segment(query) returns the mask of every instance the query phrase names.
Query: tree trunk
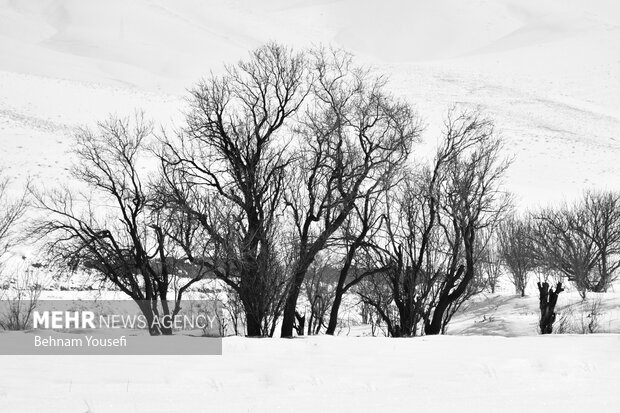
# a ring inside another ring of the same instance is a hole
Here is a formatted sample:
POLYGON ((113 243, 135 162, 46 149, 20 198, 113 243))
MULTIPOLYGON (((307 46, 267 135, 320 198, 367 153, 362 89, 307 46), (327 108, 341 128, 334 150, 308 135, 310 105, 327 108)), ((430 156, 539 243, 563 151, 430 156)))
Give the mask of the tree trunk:
POLYGON ((559 281, 555 290, 549 288, 549 284, 546 282, 542 283, 538 282, 539 296, 539 305, 541 313, 541 316, 539 325, 541 334, 551 334, 556 315, 554 311, 557 303, 558 296, 563 290, 561 281, 560 283, 559 281))
POLYGON ((172 335, 173 333, 172 325, 174 324, 174 318, 173 318, 175 314, 171 314, 167 298, 167 284, 160 288, 160 300, 162 307, 163 315, 162 319, 167 321, 166 325, 161 325, 160 330, 162 335, 172 335))
POLYGON ((247 333, 247 337, 263 337, 260 319, 256 315, 251 313, 253 312, 248 312, 246 307, 246 317, 247 333))
POLYGON ((604 251, 601 255, 600 261, 601 263, 600 278, 598 282, 591 291, 595 292, 606 292, 610 278, 612 277, 608 274, 607 255, 604 251))
MULTIPOLYGON (((296 311, 295 312, 295 317, 297 321, 297 324, 293 326, 297 332, 298 336, 303 336, 304 334, 305 320, 305 315, 303 316, 296 311)), ((311 317, 309 325, 308 335, 311 335, 310 326, 312 322, 312 314, 311 317)))
POLYGON ((264 298, 267 294, 265 290, 266 286, 262 281, 264 274, 259 273, 257 269, 256 260, 250 254, 246 254, 246 267, 241 273, 241 278, 238 293, 245 310, 247 335, 249 337, 264 337, 267 333, 263 328, 263 323, 266 317, 266 310, 264 302, 264 298))
POLYGON ((465 271, 465 274, 456 289, 450 294, 451 287, 449 286, 445 287, 445 292, 440 298, 433 312, 433 316, 431 321, 425 323, 425 335, 436 335, 441 334, 444 321, 444 315, 449 306, 459 298, 465 291, 468 284, 473 277, 473 260, 469 254, 467 254, 467 268, 465 265, 461 265, 452 277, 451 285, 453 285, 461 276, 465 271))
POLYGON ((330 313, 330 317, 326 333, 330 335, 334 335, 337 326, 338 318, 339 308, 341 304, 344 291, 344 279, 341 277, 338 282, 335 293, 334 301, 333 301, 330 313))
POLYGON ((247 337, 262 337, 265 335, 262 326, 262 322, 265 316, 264 311, 262 311, 259 304, 253 302, 253 297, 251 296, 252 292, 243 291, 245 294, 242 295, 251 295, 248 297, 244 297, 240 296, 241 301, 243 304, 246 316, 246 321, 247 337))
POLYGON ((281 330, 281 337, 286 338, 293 337, 293 332, 295 321, 296 306, 301 287, 306 273, 306 267, 298 270, 295 274, 292 285, 288 293, 283 314, 283 320, 281 330))
POLYGON ((160 329, 154 324, 155 315, 151 306, 150 302, 146 300, 134 300, 142 312, 146 319, 148 329, 151 336, 157 336, 161 334, 160 329))
POLYGON ((440 301, 433 312, 433 317, 431 322, 425 325, 425 335, 436 335, 440 334, 442 330, 442 326, 443 316, 450 303, 448 302, 447 298, 440 301))

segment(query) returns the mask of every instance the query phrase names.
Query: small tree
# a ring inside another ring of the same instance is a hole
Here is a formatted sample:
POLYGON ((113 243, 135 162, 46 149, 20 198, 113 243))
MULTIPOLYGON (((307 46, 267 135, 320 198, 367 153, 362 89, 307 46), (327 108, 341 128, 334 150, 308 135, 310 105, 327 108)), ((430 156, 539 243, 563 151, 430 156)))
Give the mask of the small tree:
POLYGON ((484 281, 487 291, 494 294, 499 285, 499 281, 503 271, 502 260, 498 250, 498 247, 495 242, 491 242, 489 246, 485 248, 484 245, 481 251, 481 255, 479 259, 479 271, 484 281))
POLYGON ((327 313, 334 298, 334 292, 335 288, 334 283, 337 273, 336 269, 331 264, 329 254, 325 254, 315 260, 309 269, 308 274, 304 282, 304 290, 308 303, 310 312, 307 318, 307 335, 314 335, 319 334, 320 330, 326 327, 326 320, 327 313))
MULTIPOLYGON (((361 281, 354 289, 355 293, 360 297, 360 302, 362 309, 363 322, 371 324, 373 337, 377 328, 384 324, 386 328, 385 332, 387 336, 396 337, 402 336, 402 329, 400 324, 403 320, 399 316, 393 302, 394 295, 391 274, 387 272, 382 272, 366 278, 361 281)), ((416 329, 412 329, 414 333, 416 329)))
POLYGON ((536 262, 532 259, 530 242, 531 232, 531 225, 528 219, 523 219, 513 216, 501 223, 498 229, 498 234, 499 254, 503 263, 509 271, 510 278, 515 288, 515 292, 523 297, 525 296, 525 291, 528 281, 529 273, 536 268, 536 262))
POLYGON ((26 212, 29 204, 27 189, 15 196, 11 194, 11 180, 0 170, 0 295, 0 299, 4 300, 3 307, 0 311, 0 327, 4 329, 19 330, 26 328, 32 312, 36 307, 41 287, 34 279, 30 270, 23 271, 10 277, 5 277, 5 259, 11 249, 19 238, 17 231, 26 212))
POLYGON ((592 292, 604 292, 617 277, 617 272, 620 267, 620 193, 590 190, 585 193, 581 205, 585 219, 585 225, 578 225, 575 230, 592 239, 598 252, 598 260, 596 268, 596 281, 590 286, 592 292))
POLYGON ((11 196, 11 180, 0 169, 0 270, 5 255, 10 249, 18 238, 16 232, 16 230, 28 207, 29 203, 28 196, 28 184, 25 190, 16 196, 11 196))

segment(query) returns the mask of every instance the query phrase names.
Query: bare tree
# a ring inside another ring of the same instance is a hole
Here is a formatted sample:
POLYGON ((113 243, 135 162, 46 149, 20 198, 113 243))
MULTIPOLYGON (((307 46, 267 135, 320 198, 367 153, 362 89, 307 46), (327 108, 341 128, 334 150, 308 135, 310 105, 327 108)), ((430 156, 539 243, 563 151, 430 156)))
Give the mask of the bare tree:
MULTIPOLYGON (((367 250, 373 248, 371 240, 378 235, 384 222, 383 209, 381 192, 367 192, 356 203, 352 212, 346 219, 337 236, 338 249, 343 252, 343 258, 340 266, 337 283, 331 308, 329 322, 326 333, 333 335, 338 324, 338 315, 343 296, 365 278, 385 270, 385 268, 376 268, 371 262, 373 255, 367 250)), ((382 190, 386 190, 392 180, 386 177, 382 190)))
POLYGON ((617 272, 620 267, 620 194, 609 191, 598 191, 590 190, 584 194, 582 205, 583 211, 587 225, 577 227, 576 230, 591 238, 595 245, 599 256, 595 270, 597 274, 597 282, 590 287, 593 292, 604 292, 618 276, 617 272))
POLYGON ((298 149, 299 155, 294 164, 295 174, 289 182, 285 195, 287 208, 295 231, 294 244, 298 247, 292 266, 292 275, 284 310, 281 337, 292 337, 297 302, 306 274, 316 255, 325 248, 353 210, 357 201, 369 193, 378 192, 384 179, 403 164, 409 153, 412 142, 418 138, 420 130, 416 116, 408 105, 393 98, 386 91, 384 79, 372 75, 368 70, 355 66, 350 55, 341 51, 320 49, 313 52, 311 68, 316 77, 311 90, 310 100, 298 131, 301 141, 298 149))
POLYGON ((22 330, 27 327, 32 313, 36 308, 42 288, 35 276, 31 268, 23 269, 19 266, 12 266, 11 271, 13 272, 10 277, 5 277, 6 265, 5 258, 18 241, 26 237, 18 233, 22 228, 24 216, 29 206, 30 201, 28 196, 29 182, 26 183, 25 188, 16 192, 11 188, 13 181, 0 169, 0 290, 0 308, 0 328, 11 330, 22 330))
POLYGON ((210 240, 210 248, 201 247, 199 254, 186 246, 187 253, 194 262, 199 262, 234 289, 243 303, 247 320, 247 335, 252 336, 269 336, 271 328, 280 312, 280 302, 284 287, 283 262, 277 249, 279 215, 282 211, 282 197, 287 170, 292 167, 287 151, 292 119, 302 104, 308 92, 306 62, 304 56, 279 45, 270 44, 254 51, 249 59, 227 67, 223 76, 213 75, 192 90, 186 128, 175 139, 165 139, 162 160, 167 205, 189 215, 200 225, 200 231, 210 240))
POLYGON ((308 335, 318 335, 322 328, 326 327, 325 320, 327 313, 334 298, 335 292, 334 281, 337 275, 337 270, 332 265, 329 254, 324 254, 326 255, 317 257, 309 268, 307 277, 304 281, 304 291, 308 302, 310 313, 306 323, 308 335))
POLYGON ((216 306, 222 310, 215 313, 218 320, 217 324, 219 325, 221 336, 225 336, 231 333, 236 336, 244 334, 244 325, 245 319, 243 305, 240 300, 237 293, 227 285, 220 286, 207 284, 200 287, 198 291, 205 295, 208 299, 216 303, 216 306))
POLYGON ((565 206, 560 209, 556 210, 550 208, 542 210, 534 214, 531 236, 532 256, 539 268, 548 271, 552 271, 562 275, 575 284, 582 297, 585 298, 586 292, 592 288, 597 283, 595 270, 599 261, 599 252, 591 234, 586 216, 577 206, 565 206))
POLYGON ((508 269, 511 280, 515 287, 515 292, 523 297, 525 296, 525 290, 527 285, 529 273, 536 268, 537 264, 532 257, 531 252, 531 224, 529 219, 523 219, 512 216, 499 226, 498 231, 499 254, 503 262, 508 269))
POLYGON ((399 337, 402 335, 399 322, 403 322, 401 321, 393 303, 394 296, 390 274, 386 272, 376 274, 370 277, 364 278, 354 289, 355 293, 359 296, 363 322, 371 325, 372 335, 374 336, 377 328, 381 328, 384 324, 387 331, 384 332, 386 336, 399 337))
POLYGON ((386 196, 386 225, 384 246, 377 245, 377 263, 388 268, 383 276, 387 282, 378 284, 382 292, 382 285, 388 285, 392 293, 392 300, 397 309, 397 320, 389 319, 389 309, 383 308, 367 294, 362 294, 362 299, 375 307, 386 323, 390 334, 408 336, 418 334, 421 322, 424 334, 438 334, 444 331, 453 314, 471 295, 480 290, 480 284, 476 282, 477 264, 481 255, 481 246, 486 247, 489 243, 478 238, 489 236, 505 214, 509 205, 509 198, 501 189, 503 176, 510 162, 501 158, 502 142, 494 132, 492 123, 475 112, 453 110, 449 112, 445 127, 445 136, 432 167, 424 169, 397 191, 387 191, 386 196))
POLYGON ((478 260, 479 264, 479 273, 483 278, 486 288, 490 293, 494 294, 499 286, 499 281, 503 271, 502 261, 497 243, 496 237, 492 237, 494 238, 489 242, 488 246, 481 245, 479 249, 480 253, 480 256, 478 260))
POLYGON ((610 192, 590 190, 586 192, 581 200, 558 208, 548 208, 535 214, 535 231, 532 237, 533 251, 536 259, 541 267, 561 274, 575 284, 584 299, 587 291, 600 292, 605 291, 616 278, 620 263, 620 194, 610 192))
MULTIPOLYGON (((480 253, 477 249, 477 237, 488 236, 504 217, 510 205, 510 198, 502 188, 504 175, 511 162, 502 157, 503 140, 495 133, 493 123, 474 111, 455 112, 453 109, 449 114, 446 123, 445 146, 442 154, 437 157, 445 159, 445 178, 439 180, 438 203, 442 211, 438 216, 437 223, 442 229, 450 249, 448 260, 444 268, 444 278, 432 304, 426 308, 425 334, 437 334, 443 331, 451 316, 471 293, 471 282, 475 279, 477 261, 480 253), (428 311, 433 307, 432 320, 428 311)), ((486 241, 479 245, 487 245, 486 241)))
POLYGON ((166 227, 172 223, 164 219, 159 212, 150 207, 154 200, 148 190, 148 159, 144 156, 153 126, 138 114, 135 119, 112 117, 100 123, 95 131, 83 128, 76 135, 74 154, 78 161, 70 172, 83 191, 66 187, 42 193, 33 192, 41 216, 32 228, 33 234, 44 240, 51 260, 64 265, 73 270, 80 268, 92 269, 136 301, 147 320, 151 334, 172 334, 171 329, 153 321, 161 314, 165 316, 178 314, 183 293, 204 275, 203 269, 188 266, 173 240, 166 236, 166 227), (177 285, 172 298, 174 307, 169 307, 169 288, 177 285), (179 275, 183 272, 187 272, 181 282, 179 275))
POLYGON ((0 264, 5 255, 14 244, 18 238, 16 232, 19 223, 26 211, 29 203, 28 198, 28 183, 26 186, 26 190, 22 191, 16 196, 11 194, 11 181, 9 177, 0 170, 0 264))

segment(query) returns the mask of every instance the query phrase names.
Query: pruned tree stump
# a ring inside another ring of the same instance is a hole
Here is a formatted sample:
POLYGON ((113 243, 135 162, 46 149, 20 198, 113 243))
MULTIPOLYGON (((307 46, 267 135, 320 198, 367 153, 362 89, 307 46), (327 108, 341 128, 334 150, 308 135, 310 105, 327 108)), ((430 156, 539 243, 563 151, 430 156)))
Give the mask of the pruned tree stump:
POLYGON ((559 294, 564 290, 561 282, 558 282, 555 291, 553 288, 549 288, 549 283, 545 282, 542 283, 538 282, 539 296, 539 304, 541 315, 539 325, 541 334, 551 334, 556 317, 555 308, 559 294))

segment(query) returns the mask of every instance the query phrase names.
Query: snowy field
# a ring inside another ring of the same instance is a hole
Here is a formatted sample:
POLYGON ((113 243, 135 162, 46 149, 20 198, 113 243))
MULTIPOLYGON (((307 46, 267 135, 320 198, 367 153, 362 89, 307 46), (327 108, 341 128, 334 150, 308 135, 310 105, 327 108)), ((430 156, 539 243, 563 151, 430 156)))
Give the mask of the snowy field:
POLYGON ((484 412, 616 412, 620 403, 620 335, 566 336, 553 335, 544 337, 428 337, 413 339, 318 337, 291 340, 228 338, 224 340, 224 355, 218 356, 153 358, 146 356, 53 357, 49 356, 1 358, 0 407, 3 412, 93 412, 219 412, 326 411, 349 412, 363 411, 484 412))
MULTIPOLYGON (((149 117, 167 126, 180 122, 186 91, 203 76, 271 39, 298 47, 321 43, 343 46, 390 76, 392 91, 412 101, 427 125, 425 143, 434 144, 445 110, 455 102, 480 107, 494 119, 514 159, 507 183, 520 209, 576 197, 585 187, 620 188, 620 6, 612 0, 443 0, 434 1, 308 0, 208 0, 0 0, 0 163, 9 175, 45 188, 64 180, 71 159, 66 155, 74 128, 106 117, 110 113, 122 115, 142 108, 149 117)), ((447 336, 404 339, 366 337, 368 326, 353 329, 349 336, 284 339, 224 338, 223 356, 96 356, 0 356, 0 412, 100 412, 304 411, 615 412, 620 411, 620 296, 613 292, 604 296, 600 334, 537 336, 537 302, 534 292, 524 299, 505 291, 473 303, 453 320, 447 336)), ((575 292, 561 294, 558 308, 573 306, 576 318, 584 314, 575 292)))
MULTIPOLYGON (((533 289, 525 298, 509 293, 507 280, 503 280, 506 291, 480 296, 454 317, 446 336, 399 339, 369 336, 372 329, 367 325, 354 325, 349 329, 341 329, 337 337, 319 336, 290 339, 256 339, 229 337, 223 339, 223 354, 212 356, 0 356, 0 405, 2 412, 154 412, 201 411, 241 412, 304 411, 412 411, 521 412, 525 411, 576 412, 590 411, 615 412, 620 401, 617 388, 620 383, 620 293, 591 294, 584 303, 575 291, 560 294, 557 319, 567 318, 572 332, 583 332, 590 320, 592 305, 597 302, 598 334, 571 334, 537 335, 538 301, 533 289)), ((93 298, 93 294, 110 299, 120 297, 112 292, 44 291, 42 299, 93 298)))

